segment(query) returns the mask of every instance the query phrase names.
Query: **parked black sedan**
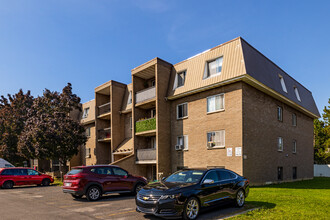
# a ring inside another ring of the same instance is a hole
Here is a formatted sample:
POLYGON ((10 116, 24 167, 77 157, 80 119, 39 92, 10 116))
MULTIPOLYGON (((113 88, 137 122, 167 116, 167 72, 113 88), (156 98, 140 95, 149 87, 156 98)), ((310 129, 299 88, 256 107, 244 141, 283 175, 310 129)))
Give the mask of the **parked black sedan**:
POLYGON ((164 217, 182 217, 185 219, 196 219, 202 207, 205 207, 222 204, 229 201, 234 201, 238 207, 242 207, 249 192, 249 180, 239 175, 232 171, 225 169, 191 169, 176 172, 159 182, 149 184, 139 191, 139 192, 136 196, 137 211, 148 214, 164 217))

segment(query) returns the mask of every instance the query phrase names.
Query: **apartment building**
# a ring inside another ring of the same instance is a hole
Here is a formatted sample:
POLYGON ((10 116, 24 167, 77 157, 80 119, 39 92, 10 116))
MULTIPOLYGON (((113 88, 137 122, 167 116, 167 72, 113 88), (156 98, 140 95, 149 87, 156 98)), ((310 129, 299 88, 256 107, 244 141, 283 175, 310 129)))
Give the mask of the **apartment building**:
POLYGON ((239 37, 176 64, 172 64, 159 58, 155 58, 131 70, 132 83, 127 85, 112 80, 95 89, 95 100, 83 104, 85 117, 82 121, 90 137, 84 149, 84 165, 110 163, 123 167, 133 173, 145 176, 150 179, 158 179, 179 169, 187 168, 225 167, 247 177, 255 184, 313 178, 313 121, 319 114, 311 92, 240 37, 239 37))

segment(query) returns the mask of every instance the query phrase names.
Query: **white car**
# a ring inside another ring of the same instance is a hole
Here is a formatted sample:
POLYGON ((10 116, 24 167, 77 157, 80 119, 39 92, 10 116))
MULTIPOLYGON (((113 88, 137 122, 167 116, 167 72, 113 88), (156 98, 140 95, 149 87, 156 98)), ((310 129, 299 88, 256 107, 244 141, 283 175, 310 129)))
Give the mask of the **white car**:
POLYGON ((7 161, 1 158, 0 159, 0 168, 15 167, 7 161))

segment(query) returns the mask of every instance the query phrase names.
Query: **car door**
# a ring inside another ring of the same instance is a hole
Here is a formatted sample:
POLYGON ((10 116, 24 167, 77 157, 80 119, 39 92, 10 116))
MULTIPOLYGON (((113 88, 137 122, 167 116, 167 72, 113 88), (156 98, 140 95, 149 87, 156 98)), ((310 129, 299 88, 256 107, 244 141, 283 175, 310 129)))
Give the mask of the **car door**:
POLYGON ((112 167, 113 173, 113 174, 116 178, 116 182, 114 183, 116 190, 121 191, 129 191, 133 188, 133 184, 131 180, 128 177, 128 173, 124 170, 120 168, 116 167, 112 167))
POLYGON ((214 170, 210 170, 212 171, 208 171, 208 172, 203 179, 201 185, 201 192, 199 196, 200 196, 201 202, 203 205, 204 206, 208 206, 216 204, 219 200, 221 196, 220 195, 221 193, 219 185, 219 178, 218 173, 214 170), (213 183, 204 183, 205 180, 213 180, 213 183))
POLYGON ((99 183, 101 183, 105 192, 114 191, 117 189, 115 187, 116 177, 112 175, 112 171, 111 167, 97 167, 99 168, 95 168, 91 169, 91 172, 95 173, 97 179, 99 183))
POLYGON ((220 182, 221 194, 222 199, 224 200, 234 198, 232 197, 236 195, 233 195, 233 189, 235 182, 235 181, 232 177, 232 176, 229 171, 223 170, 219 170, 218 173, 220 178, 220 182))
POLYGON ((31 169, 27 169, 28 177, 30 183, 33 184, 41 184, 42 182, 42 177, 39 172, 38 172, 35 170, 31 169))
POLYGON ((27 169, 14 169, 14 176, 16 184, 17 185, 29 185, 30 183, 27 173, 27 169))

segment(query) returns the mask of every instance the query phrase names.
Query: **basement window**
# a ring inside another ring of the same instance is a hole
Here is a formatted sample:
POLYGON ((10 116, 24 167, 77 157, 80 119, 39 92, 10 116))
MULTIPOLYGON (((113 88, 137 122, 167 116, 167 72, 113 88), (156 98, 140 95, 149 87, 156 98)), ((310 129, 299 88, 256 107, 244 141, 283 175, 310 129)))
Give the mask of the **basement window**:
POLYGON ((301 100, 299 92, 297 87, 294 87, 294 89, 296 97, 298 100, 299 101, 301 102, 301 100))
POLYGON ((285 82, 283 76, 279 75, 280 81, 282 88, 282 89, 286 94, 287 92, 287 90, 285 82))

